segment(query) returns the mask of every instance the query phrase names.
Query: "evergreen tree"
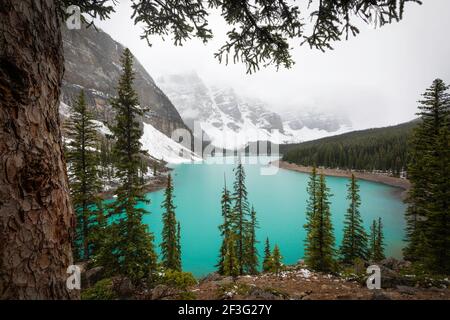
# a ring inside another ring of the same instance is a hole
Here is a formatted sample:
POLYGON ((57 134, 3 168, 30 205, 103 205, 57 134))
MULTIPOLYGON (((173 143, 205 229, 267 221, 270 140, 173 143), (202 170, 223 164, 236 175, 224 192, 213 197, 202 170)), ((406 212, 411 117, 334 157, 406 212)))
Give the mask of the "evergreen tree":
POLYGON ((225 274, 225 270, 224 263, 227 253, 229 253, 228 247, 229 243, 230 235, 233 232, 231 222, 232 222, 231 218, 232 210, 231 212, 232 201, 231 196, 228 190, 226 184, 225 180, 224 187, 222 194, 221 203, 223 223, 219 227, 222 239, 222 244, 220 250, 219 261, 217 265, 219 274, 225 274))
POLYGON ((281 270, 283 265, 282 262, 283 257, 282 256, 279 248, 277 244, 275 244, 274 249, 272 254, 273 260, 273 264, 272 269, 274 273, 278 276, 281 270))
POLYGON ((384 259, 385 259, 384 248, 384 241, 383 226, 381 217, 380 216, 378 220, 377 233, 377 245, 376 247, 377 249, 374 256, 376 261, 380 261, 384 259))
POLYGON ((105 267, 108 274, 124 274, 134 281, 138 281, 143 278, 152 276, 156 268, 157 258, 154 250, 153 239, 153 234, 148 231, 148 227, 142 223, 142 216, 148 212, 137 204, 150 202, 144 197, 145 191, 139 175, 141 168, 141 157, 146 153, 141 150, 140 139, 143 133, 136 118, 143 115, 143 111, 139 106, 138 96, 133 87, 134 74, 132 65, 133 59, 131 52, 125 48, 121 61, 122 65, 122 74, 119 80, 117 97, 111 100, 111 104, 116 113, 115 124, 112 129, 116 141, 113 147, 113 153, 115 164, 115 178, 120 182, 116 192, 116 199, 112 205, 110 212, 114 219, 114 223, 109 227, 109 231, 98 259, 99 264, 105 267))
POLYGON ((242 275, 247 269, 246 253, 248 253, 247 247, 248 241, 248 227, 247 229, 250 214, 247 196, 248 195, 245 184, 245 171, 240 159, 239 159, 237 167, 234 169, 235 175, 234 190, 233 195, 234 205, 230 219, 231 224, 236 237, 236 249, 239 268, 239 274, 242 275))
POLYGON ((236 251, 236 235, 232 232, 230 232, 226 239, 224 256, 223 265, 223 275, 229 276, 236 277, 240 275, 240 267, 236 251))
POLYGON ((359 193, 359 186, 354 175, 352 174, 351 180, 348 186, 348 193, 347 198, 350 202, 350 205, 345 216, 342 245, 341 243, 340 252, 343 263, 352 263, 357 257, 364 260, 367 259, 367 235, 364 229, 362 220, 360 215, 359 208, 361 203, 359 193))
POLYGON ((180 270, 182 270, 181 257, 181 225, 179 221, 177 224, 177 250, 179 255, 180 265, 180 270))
POLYGON ((248 224, 247 239, 248 243, 246 247, 247 252, 246 255, 246 263, 247 273, 254 275, 258 273, 258 267, 259 263, 258 254, 256 246, 258 242, 256 239, 256 229, 258 225, 256 217, 256 212, 253 206, 251 209, 250 220, 248 224))
POLYGON ((319 183, 319 178, 317 174, 317 170, 315 166, 313 166, 310 176, 307 188, 307 192, 309 196, 309 199, 307 200, 306 223, 304 227, 308 233, 309 232, 312 224, 313 218, 314 217, 316 212, 317 212, 317 191, 319 183))
POLYGON ((410 160, 408 167, 408 177, 412 184, 407 201, 408 209, 406 214, 407 226, 406 232, 408 244, 404 251, 405 257, 424 265, 429 270, 437 273, 450 274, 450 211, 449 207, 450 191, 450 144, 449 140, 450 120, 450 96, 448 92, 448 87, 441 79, 436 79, 423 95, 423 100, 419 101, 419 106, 421 122, 414 131, 411 141, 410 160))
POLYGON ((311 221, 307 226, 307 236, 305 250, 305 259, 307 264, 313 269, 321 271, 329 271, 333 269, 334 265, 334 237, 328 198, 330 197, 329 189, 327 188, 324 175, 320 175, 319 182, 316 192, 316 202, 317 212, 311 217, 311 221))
POLYGON ((267 237, 266 239, 264 251, 263 270, 263 272, 271 272, 273 269, 273 259, 270 247, 269 238, 267 237))
POLYGON ((161 206, 164 210, 163 215, 163 220, 162 241, 161 245, 162 265, 167 269, 171 269, 177 271, 181 271, 181 255, 179 251, 179 238, 178 231, 179 231, 175 213, 176 208, 173 202, 173 187, 171 175, 169 173, 167 185, 165 192, 165 198, 161 206))
POLYGON ((100 200, 98 195, 101 190, 101 184, 98 167, 100 163, 98 154, 95 150, 98 145, 96 127, 93 114, 88 108, 85 99, 85 95, 82 90, 76 102, 73 107, 71 116, 67 122, 67 135, 69 142, 66 148, 66 154, 69 166, 69 182, 72 200, 76 215, 77 223, 74 245, 74 253, 76 259, 81 259, 88 260, 93 252, 93 239, 90 235, 94 227, 98 228, 96 221, 100 220, 103 214, 100 210, 100 200))
POLYGON ((373 261, 378 262, 384 259, 385 259, 384 250, 384 242, 383 227, 381 218, 379 218, 378 221, 374 219, 371 227, 370 240, 370 245, 369 256, 372 262, 373 261))

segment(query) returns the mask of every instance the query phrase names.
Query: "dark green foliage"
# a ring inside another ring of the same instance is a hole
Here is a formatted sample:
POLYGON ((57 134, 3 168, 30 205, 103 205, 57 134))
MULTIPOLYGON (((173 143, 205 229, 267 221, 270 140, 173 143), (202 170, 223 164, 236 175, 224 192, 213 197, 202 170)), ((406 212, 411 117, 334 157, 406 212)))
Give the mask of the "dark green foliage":
POLYGON ((241 275, 245 273, 247 265, 246 264, 246 255, 248 252, 247 247, 248 241, 247 227, 249 222, 250 212, 249 206, 247 198, 248 195, 245 184, 245 172, 242 164, 239 158, 239 162, 237 166, 234 170, 235 174, 234 191, 232 196, 234 203, 232 210, 231 219, 230 219, 233 231, 236 235, 237 247, 236 249, 239 266, 239 272, 241 275))
POLYGON ((307 232, 310 232, 315 214, 317 213, 317 193, 319 182, 319 178, 317 174, 317 170, 315 166, 314 166, 311 173, 310 178, 308 182, 307 191, 309 197, 307 201, 306 219, 306 223, 304 226, 307 232))
POLYGON ((142 165, 141 159, 143 154, 140 141, 142 133, 136 118, 142 115, 142 111, 138 105, 138 97, 132 86, 134 78, 132 63, 133 59, 130 51, 125 49, 122 59, 122 72, 117 90, 119 95, 110 102, 116 113, 115 124, 112 128, 116 141, 113 147, 113 154, 115 162, 115 178, 119 180, 119 185, 116 191, 116 200, 111 204, 110 213, 115 220, 108 228, 108 234, 105 238, 103 247, 98 257, 98 264, 104 266, 107 273, 115 275, 120 274, 127 276, 135 282, 145 278, 151 277, 155 269, 157 260, 153 245, 153 235, 148 231, 148 227, 142 223, 142 217, 146 212, 139 204, 148 202, 144 195, 145 190, 139 175, 142 165))
POLYGON ((231 196, 225 185, 223 192, 221 201, 222 207, 223 224, 218 228, 221 232, 222 240, 218 265, 218 273, 230 275, 230 272, 235 273, 235 267, 238 275, 249 274, 256 274, 258 271, 258 253, 256 247, 257 242, 256 235, 256 229, 258 226, 255 209, 253 207, 250 211, 247 196, 247 192, 245 184, 245 174, 243 166, 239 158, 238 166, 234 169, 235 175, 234 190, 231 196))
POLYGON ((326 185, 324 176, 320 175, 319 181, 315 189, 309 189, 311 199, 311 193, 316 193, 316 212, 310 218, 310 220, 305 227, 307 232, 307 235, 305 249, 305 260, 308 266, 319 271, 329 271, 333 270, 335 262, 334 261, 334 240, 333 229, 331 221, 331 215, 329 207, 330 203, 328 199, 331 195, 326 185))
POLYGON ((237 257, 236 248, 237 237, 235 233, 231 232, 225 240, 224 248, 223 271, 223 275, 231 276, 236 277, 240 275, 240 266, 239 261, 237 257))
POLYGON ((162 241, 161 246, 162 264, 165 269, 170 269, 176 271, 181 271, 181 263, 180 240, 180 226, 176 219, 175 210, 176 208, 173 202, 173 185, 171 176, 169 173, 167 185, 165 192, 165 198, 161 206, 164 210, 162 215, 163 219, 162 241))
POLYGON ((406 168, 408 155, 407 144, 408 139, 412 133, 413 128, 417 125, 419 121, 414 121, 396 126, 358 131, 348 133, 336 136, 324 138, 299 144, 281 146, 280 150, 283 154, 283 160, 301 165, 310 166, 319 166, 329 168, 335 168, 361 170, 365 170, 369 171, 378 170, 390 172, 397 177, 406 168))
POLYGON ((450 125, 450 96, 448 92, 449 87, 440 79, 436 79, 423 95, 423 100, 419 101, 420 105, 418 114, 422 120, 419 126, 415 129, 411 142, 411 160, 408 166, 408 176, 412 184, 407 201, 408 209, 406 214, 407 226, 407 238, 408 244, 404 251, 406 257, 421 264, 431 272, 446 274, 450 274, 450 211, 449 207, 450 197, 450 141, 449 137, 450 125))
POLYGON ((272 266, 272 272, 273 272, 278 276, 280 272, 282 269, 283 264, 282 261, 283 257, 282 256, 279 248, 277 244, 275 244, 272 254, 273 265, 272 266))
MULTIPOLYGON (((333 0, 305 1, 302 10, 293 2, 285 0, 273 1, 192 0, 188 1, 173 0, 161 2, 139 0, 132 3, 134 23, 143 25, 143 38, 150 42, 150 38, 155 35, 164 36, 172 35, 175 45, 181 45, 192 36, 206 42, 214 36, 208 24, 209 9, 217 9, 231 29, 227 33, 228 39, 215 55, 219 60, 227 63, 231 54, 234 62, 241 61, 245 63, 248 72, 258 71, 260 64, 291 67, 294 63, 290 53, 289 39, 299 39, 301 44, 306 43, 319 50, 332 49, 332 43, 360 32, 356 24, 361 20, 367 23, 376 19, 379 26, 402 19, 405 3, 410 2, 421 3, 417 0, 405 0, 391 1, 381 0, 337 1, 333 0), (312 25, 305 25, 306 21, 312 25), (307 10, 306 5, 312 9, 307 10)), ((80 6, 82 11, 100 19, 107 19, 114 10, 115 1, 101 0, 60 0, 62 8, 75 4, 80 6)))
POLYGON ((238 264, 236 255, 236 251, 234 247, 234 241, 236 237, 233 232, 232 225, 232 199, 225 182, 224 188, 222 193, 221 204, 222 212, 223 224, 218 227, 220 231, 222 239, 222 244, 220 250, 219 261, 217 265, 219 274, 226 275, 231 275, 238 270, 238 264), (227 262, 227 265, 224 263, 227 262))
POLYGON ((256 212, 252 206, 250 217, 250 220, 248 224, 247 236, 246 255, 246 263, 247 273, 254 275, 258 273, 258 267, 259 263, 258 254, 256 246, 258 242, 256 238, 256 229, 258 225, 256 217, 256 212))
POLYGON ((385 258, 384 251, 384 237, 382 229, 383 227, 382 222, 380 217, 378 220, 374 220, 370 229, 370 235, 369 237, 370 241, 370 245, 369 256, 370 260, 375 262, 379 262, 385 258))
POLYGON ((191 274, 193 273, 183 272, 171 269, 167 269, 164 273, 162 277, 160 278, 158 282, 162 284, 166 285, 170 287, 175 288, 182 290, 186 290, 191 286, 196 285, 197 281, 193 275, 191 274))
POLYGON ((114 292, 113 287, 113 283, 111 279, 107 278, 108 279, 103 279, 97 282, 94 286, 87 289, 81 292, 81 299, 84 300, 113 300, 118 298, 117 294, 114 292))
POLYGON ((76 213, 77 223, 74 246, 75 259, 81 259, 88 260, 92 254, 97 241, 91 236, 95 228, 100 233, 104 225, 103 224, 103 214, 100 208, 100 200, 98 196, 101 190, 101 184, 98 167, 100 163, 98 153, 95 149, 98 144, 96 128, 93 115, 86 104, 84 92, 82 90, 77 100, 72 109, 72 113, 66 125, 67 135, 69 142, 66 147, 66 155, 69 167, 69 179, 72 202, 76 213))
POLYGON ((269 238, 267 237, 266 239, 264 251, 263 270, 263 272, 271 272, 272 269, 273 271, 273 259, 270 247, 269 238))
POLYGON ((364 229, 363 224, 359 210, 359 207, 361 203, 359 193, 359 186, 354 175, 352 174, 351 180, 348 186, 348 192, 347 199, 351 202, 345 216, 343 236, 342 245, 341 243, 340 252, 341 258, 344 263, 353 263, 357 258, 365 260, 367 257, 367 235, 364 229))

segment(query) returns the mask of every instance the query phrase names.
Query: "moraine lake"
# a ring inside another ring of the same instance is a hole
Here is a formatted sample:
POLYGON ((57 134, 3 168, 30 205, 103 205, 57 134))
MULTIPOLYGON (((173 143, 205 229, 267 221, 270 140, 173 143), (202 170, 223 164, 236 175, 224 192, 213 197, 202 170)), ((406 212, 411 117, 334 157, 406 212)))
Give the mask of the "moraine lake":
MULTIPOLYGON (((184 271, 190 272, 199 277, 215 271, 221 240, 218 227, 222 222, 220 200, 225 176, 229 190, 234 180, 233 167, 234 158, 226 158, 226 164, 211 164, 209 160, 201 163, 174 165, 172 174, 174 181, 174 189, 177 218, 181 225, 182 262, 184 271)), ((258 250, 262 257, 264 241, 268 235, 272 246, 276 243, 279 245, 285 264, 293 264, 303 257, 305 233, 304 227, 307 196, 306 190, 309 174, 279 169, 275 175, 261 175, 260 169, 273 159, 266 157, 258 157, 259 164, 249 164, 250 157, 243 160, 246 176, 246 183, 250 205, 254 205, 257 215, 259 226, 257 230, 258 250)), ((387 185, 366 181, 359 179, 361 203, 360 210, 367 232, 373 219, 383 218, 386 249, 386 256, 400 257, 403 244, 405 222, 404 217, 405 206, 399 196, 398 189, 387 185)), ((339 177, 326 177, 327 184, 333 196, 330 198, 332 219, 336 240, 336 248, 341 244, 344 215, 348 205, 346 198, 348 178, 339 177)), ((146 197, 152 201, 146 208, 151 213, 144 216, 144 221, 155 235, 155 245, 158 251, 161 240, 162 220, 162 211, 161 206, 164 190, 148 193, 146 197)))

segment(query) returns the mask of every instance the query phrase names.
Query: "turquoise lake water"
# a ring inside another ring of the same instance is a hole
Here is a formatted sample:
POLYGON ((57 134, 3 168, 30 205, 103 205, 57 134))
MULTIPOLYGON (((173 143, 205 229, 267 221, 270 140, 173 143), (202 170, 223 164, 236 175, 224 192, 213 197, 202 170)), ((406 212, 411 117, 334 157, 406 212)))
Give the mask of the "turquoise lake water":
MULTIPOLYGON (((181 225, 182 262, 184 271, 190 272, 199 277, 214 271, 221 242, 218 227, 222 222, 220 200, 225 175, 229 188, 234 181, 233 164, 220 164, 198 163, 175 165, 173 169, 175 203, 177 207, 176 216, 181 225)), ((248 159, 242 159, 247 176, 246 181, 250 204, 254 205, 260 227, 257 232, 259 254, 262 255, 265 237, 269 236, 272 245, 278 243, 286 264, 294 263, 303 257, 305 233, 304 229, 306 201, 308 196, 306 192, 308 174, 300 173, 281 169, 274 175, 261 175, 260 170, 270 159, 259 157, 260 164, 248 164, 248 159)), ((381 217, 383 221, 387 256, 400 257, 403 244, 405 222, 404 217, 405 206, 398 195, 398 189, 386 185, 360 180, 359 184, 362 204, 360 209, 367 231, 373 219, 381 217)), ((331 191, 331 210, 336 239, 336 248, 341 243, 343 219, 348 205, 346 198, 348 178, 326 177, 327 184, 331 191)), ((155 236, 155 244, 159 253, 162 226, 161 217, 162 212, 163 190, 147 194, 152 203, 147 208, 151 213, 143 218, 155 236)), ((227 162, 233 162, 232 158, 227 162)))

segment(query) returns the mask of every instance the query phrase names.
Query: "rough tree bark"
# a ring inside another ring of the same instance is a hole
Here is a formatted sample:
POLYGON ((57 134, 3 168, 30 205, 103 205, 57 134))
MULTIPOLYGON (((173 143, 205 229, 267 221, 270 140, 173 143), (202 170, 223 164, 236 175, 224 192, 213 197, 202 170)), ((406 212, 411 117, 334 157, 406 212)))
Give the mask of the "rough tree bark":
POLYGON ((0 0, 0 219, 0 299, 63 299, 78 298, 78 292, 66 289, 67 267, 73 263, 71 244, 74 219, 70 203, 65 162, 63 157, 58 109, 60 89, 64 68, 60 24, 57 14, 57 1, 49 0, 0 0))

